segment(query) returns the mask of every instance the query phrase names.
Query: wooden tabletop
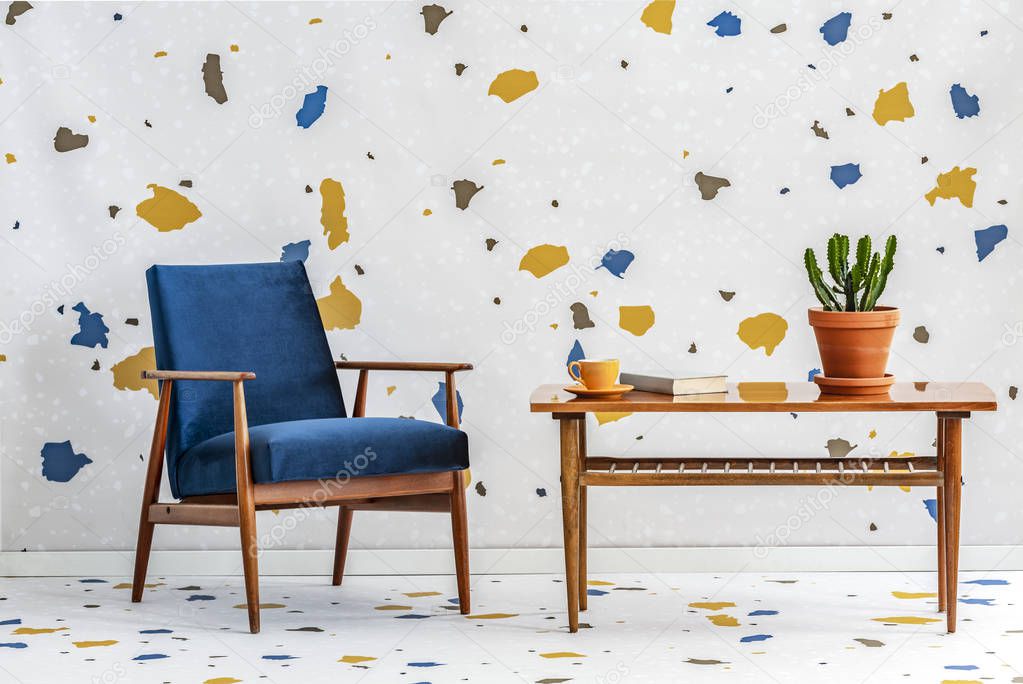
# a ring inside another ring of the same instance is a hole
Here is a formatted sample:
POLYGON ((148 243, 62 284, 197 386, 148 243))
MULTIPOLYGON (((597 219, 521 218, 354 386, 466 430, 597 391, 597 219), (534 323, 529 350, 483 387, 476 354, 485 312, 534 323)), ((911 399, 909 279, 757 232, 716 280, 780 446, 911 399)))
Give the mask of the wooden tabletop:
POLYGON ((540 385, 530 396, 530 412, 562 414, 598 412, 866 412, 931 411, 964 412, 997 410, 995 395, 985 384, 974 382, 906 382, 893 384, 887 394, 870 396, 848 396, 821 394, 817 385, 811 382, 729 382, 727 393, 679 396, 633 391, 615 399, 581 399, 563 390, 565 383, 540 385))

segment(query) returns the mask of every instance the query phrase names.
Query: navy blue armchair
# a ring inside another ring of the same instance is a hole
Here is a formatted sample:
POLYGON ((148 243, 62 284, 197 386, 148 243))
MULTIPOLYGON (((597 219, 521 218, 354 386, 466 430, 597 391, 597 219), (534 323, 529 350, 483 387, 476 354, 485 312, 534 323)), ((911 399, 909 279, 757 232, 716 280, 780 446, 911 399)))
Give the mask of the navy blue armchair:
POLYGON ((238 526, 240 531, 250 631, 259 632, 258 547, 254 514, 259 510, 319 506, 339 506, 332 584, 341 584, 354 509, 451 512, 460 611, 469 613, 468 549, 464 476, 469 464, 467 438, 459 428, 454 374, 473 367, 464 363, 333 362, 316 302, 301 261, 272 263, 196 266, 153 266, 146 272, 158 371, 144 371, 143 376, 160 382, 159 406, 144 488, 131 601, 141 601, 155 524, 238 526), (447 425, 409 419, 364 417, 369 371, 442 372, 445 376, 447 425), (346 412, 337 375, 338 369, 357 369, 360 375, 350 418, 346 412), (158 501, 164 462, 175 504, 158 501))

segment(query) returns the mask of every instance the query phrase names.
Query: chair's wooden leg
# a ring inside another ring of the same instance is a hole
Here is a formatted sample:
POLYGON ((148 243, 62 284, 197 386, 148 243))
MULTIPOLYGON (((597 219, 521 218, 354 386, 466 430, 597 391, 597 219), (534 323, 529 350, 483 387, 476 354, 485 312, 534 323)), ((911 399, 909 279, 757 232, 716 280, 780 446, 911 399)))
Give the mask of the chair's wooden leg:
POLYGON ((953 634, 956 630, 960 514, 961 496, 961 418, 945 418, 944 423, 944 457, 945 461, 944 480, 944 509, 946 544, 946 611, 948 632, 953 634))
POLYGON ((334 559, 332 583, 335 587, 341 585, 346 561, 353 516, 353 511, 343 506, 339 506, 339 512, 334 559))
POLYGON ((258 542, 257 538, 254 508, 240 508, 240 533, 246 596, 250 632, 254 634, 260 631, 258 561, 258 542))
POLYGON ((465 486, 463 471, 454 471, 452 479, 451 504, 451 520, 460 613, 464 615, 470 612, 469 546, 468 539, 465 486))
MULTIPOLYGON (((942 487, 937 487, 936 492, 937 552, 938 580, 938 611, 943 613, 946 609, 946 550, 944 504, 944 493, 942 487)), ((937 418, 937 435, 936 442, 938 470, 943 473, 945 468, 944 453, 944 419, 937 418)))
MULTIPOLYGON (((587 555, 588 555, 587 540, 587 487, 580 486, 579 493, 579 611, 587 611, 588 598, 587 555)), ((586 424, 582 420, 579 429, 579 453, 580 471, 585 470, 586 448, 586 424)))
POLYGON ((255 513, 254 484, 252 477, 250 457, 250 447, 243 387, 242 381, 235 381, 234 386, 234 414, 237 502, 239 511, 240 535, 246 595, 250 632, 254 634, 260 631, 258 568, 258 544, 255 513))
POLYGON ((164 456, 170 400, 173 383, 169 381, 162 381, 160 388, 160 397, 143 492, 138 538, 136 550, 131 597, 132 602, 141 602, 150 555, 155 524, 149 521, 149 506, 158 501, 164 460, 164 456))
POLYGON ((564 544, 569 632, 578 632, 579 592, 579 434, 581 419, 573 417, 560 419, 561 478, 564 544))

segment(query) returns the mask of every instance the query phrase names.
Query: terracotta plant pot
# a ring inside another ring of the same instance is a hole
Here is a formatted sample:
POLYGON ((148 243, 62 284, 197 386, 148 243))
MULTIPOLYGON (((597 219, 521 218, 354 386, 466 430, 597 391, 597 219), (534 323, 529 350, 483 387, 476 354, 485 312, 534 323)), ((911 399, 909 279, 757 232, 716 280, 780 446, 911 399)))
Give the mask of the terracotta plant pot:
POLYGON ((854 312, 825 311, 820 307, 809 308, 809 323, 813 327, 822 363, 823 375, 829 378, 853 378, 876 379, 884 378, 891 345, 895 329, 900 319, 900 312, 896 307, 878 306, 873 311, 854 312))

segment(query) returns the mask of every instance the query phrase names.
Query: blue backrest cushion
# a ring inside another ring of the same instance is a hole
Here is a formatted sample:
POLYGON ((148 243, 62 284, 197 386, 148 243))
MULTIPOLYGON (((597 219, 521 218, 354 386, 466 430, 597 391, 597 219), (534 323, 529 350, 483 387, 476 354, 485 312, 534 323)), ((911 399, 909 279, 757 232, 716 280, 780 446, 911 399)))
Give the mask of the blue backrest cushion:
MULTIPOLYGON (((157 365, 162 370, 254 371, 257 379, 245 382, 244 388, 249 426, 294 420, 345 417, 345 409, 336 372, 319 313, 303 264, 299 261, 265 263, 191 266, 155 265, 146 271, 157 365)), ((171 397, 167 452, 168 474, 172 490, 177 497, 176 465, 181 454, 202 441, 233 430, 232 383, 215 381, 176 381, 171 397)))

